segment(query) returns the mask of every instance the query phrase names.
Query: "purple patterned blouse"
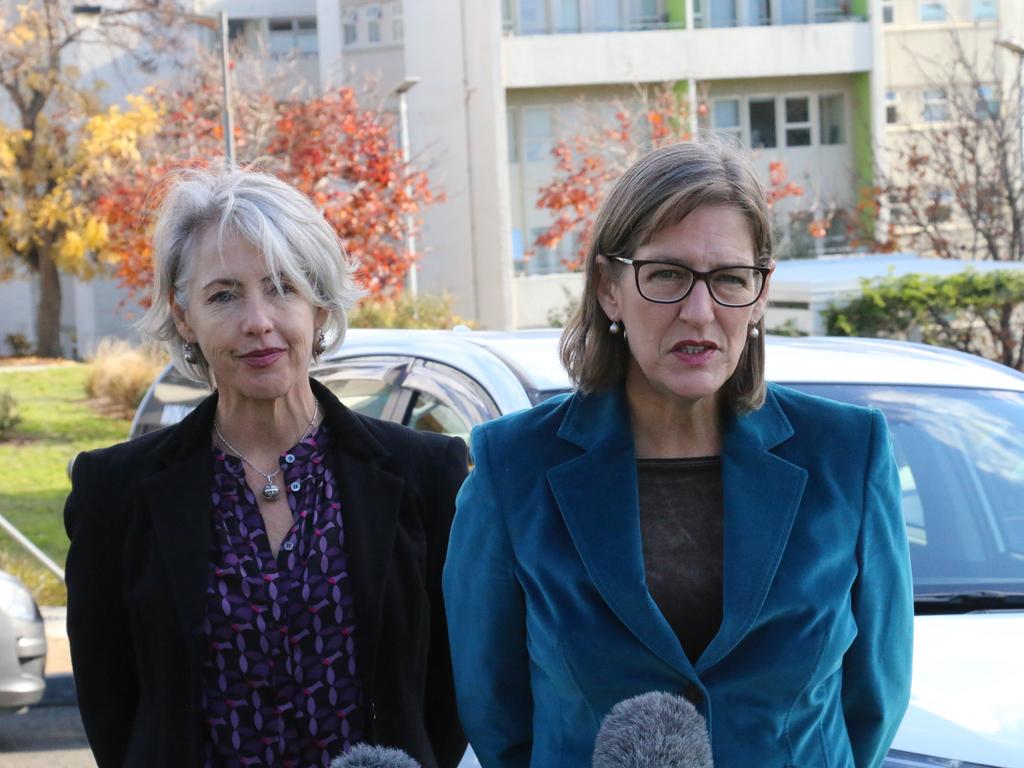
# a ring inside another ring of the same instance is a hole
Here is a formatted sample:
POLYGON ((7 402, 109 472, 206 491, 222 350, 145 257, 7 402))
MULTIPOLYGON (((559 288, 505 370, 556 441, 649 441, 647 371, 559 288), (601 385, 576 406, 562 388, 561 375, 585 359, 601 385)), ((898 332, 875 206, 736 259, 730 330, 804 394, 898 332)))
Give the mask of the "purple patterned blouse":
POLYGON ((361 687, 356 671, 353 602, 347 570, 344 529, 337 487, 329 461, 331 441, 328 428, 324 425, 280 458, 284 489, 295 521, 276 557, 272 556, 263 521, 240 460, 215 448, 211 552, 204 633, 207 640, 201 705, 204 720, 206 768, 265 766, 300 768, 327 767, 331 759, 351 747, 361 736, 361 687))

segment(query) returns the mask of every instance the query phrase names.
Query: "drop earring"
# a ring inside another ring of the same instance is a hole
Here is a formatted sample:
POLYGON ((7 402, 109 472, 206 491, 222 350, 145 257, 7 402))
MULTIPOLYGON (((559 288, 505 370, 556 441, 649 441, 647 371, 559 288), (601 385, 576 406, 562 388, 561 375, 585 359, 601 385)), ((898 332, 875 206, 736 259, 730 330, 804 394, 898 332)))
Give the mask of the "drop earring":
POLYGON ((324 331, 320 330, 316 341, 314 344, 313 351, 314 357, 318 358, 322 355, 326 348, 326 339, 324 331))
POLYGON ((760 336, 760 332, 757 326, 751 326, 748 335, 750 339, 756 339, 760 336))
POLYGON ((186 363, 191 364, 195 364, 199 361, 196 355, 196 347, 190 342, 187 341, 183 343, 183 358, 186 363))
POLYGON ((613 320, 610 324, 608 329, 610 334, 614 335, 618 335, 621 333, 622 329, 621 325, 616 321, 613 320))

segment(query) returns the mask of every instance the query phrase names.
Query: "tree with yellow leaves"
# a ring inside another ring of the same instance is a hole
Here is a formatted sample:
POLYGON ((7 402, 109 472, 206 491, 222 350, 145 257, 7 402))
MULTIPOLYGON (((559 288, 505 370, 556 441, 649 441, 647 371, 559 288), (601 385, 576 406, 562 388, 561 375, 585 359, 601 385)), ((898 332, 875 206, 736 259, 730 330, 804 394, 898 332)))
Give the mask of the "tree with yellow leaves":
MULTIPOLYGON (((70 48, 83 44, 83 28, 73 16, 70 4, 58 0, 29 0, 10 13, 0 14, 0 254, 0 279, 26 270, 38 279, 38 300, 35 323, 38 355, 60 356, 59 320, 62 299, 59 275, 64 272, 88 279, 98 273, 111 259, 107 224, 91 210, 108 179, 140 162, 139 144, 159 128, 160 111, 147 96, 128 97, 126 106, 101 107, 95 89, 81 86, 78 70, 68 62, 70 48)), ((96 39, 117 46, 146 34, 147 29, 160 25, 166 30, 166 10, 158 13, 151 7, 122 6, 104 14, 93 30, 96 39)))

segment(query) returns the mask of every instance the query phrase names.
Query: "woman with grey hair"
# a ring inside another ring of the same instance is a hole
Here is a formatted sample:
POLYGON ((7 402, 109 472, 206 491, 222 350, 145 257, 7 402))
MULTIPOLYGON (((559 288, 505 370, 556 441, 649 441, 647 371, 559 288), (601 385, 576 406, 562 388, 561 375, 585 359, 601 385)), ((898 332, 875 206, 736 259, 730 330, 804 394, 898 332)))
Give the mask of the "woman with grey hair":
MULTIPOLYGON (((597 217, 586 258, 583 300, 562 337, 562 356, 578 391, 477 428, 471 441, 475 465, 458 498, 444 581, 459 709, 467 733, 483 768, 589 768, 600 722, 617 703, 654 690, 681 695, 701 712, 710 734, 715 766, 878 768, 909 700, 912 594, 899 481, 884 418, 877 412, 815 398, 764 382, 764 315, 773 263, 770 219, 765 193, 748 161, 721 143, 685 143, 656 150, 627 170, 608 195, 597 217)), ((622 754, 602 757, 602 764, 633 764, 622 754)), ((668 724, 639 723, 655 731, 668 724)))
POLYGON ((358 741, 401 748, 425 766, 456 766, 466 745, 456 717, 440 580, 457 490, 467 471, 466 446, 458 439, 421 433, 354 413, 307 373, 311 360, 344 340, 347 310, 358 294, 336 234, 306 196, 271 175, 233 170, 219 173, 190 171, 176 180, 163 203, 154 235, 155 289, 142 328, 166 345, 178 370, 213 387, 215 392, 178 424, 128 443, 82 454, 74 462, 71 494, 66 501, 68 630, 82 720, 99 768, 131 767, 324 766, 358 741))

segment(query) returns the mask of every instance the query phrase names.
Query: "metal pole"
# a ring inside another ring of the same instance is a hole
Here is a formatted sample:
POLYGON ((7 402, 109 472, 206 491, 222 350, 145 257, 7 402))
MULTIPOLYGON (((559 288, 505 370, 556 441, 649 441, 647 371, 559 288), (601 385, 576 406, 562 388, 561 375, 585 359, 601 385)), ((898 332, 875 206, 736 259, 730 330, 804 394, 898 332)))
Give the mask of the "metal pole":
MULTIPOLYGON (((415 302, 418 295, 418 283, 417 266, 415 262, 416 249, 413 214, 407 211, 404 218, 406 258, 410 260, 406 281, 406 288, 411 299, 415 302)), ((399 93, 400 143, 405 175, 408 177, 410 160, 410 153, 406 89, 399 93)), ((405 188, 406 199, 411 199, 412 193, 411 184, 407 182, 405 188)))
POLYGON ((32 555, 47 568, 51 571, 63 582, 65 581, 65 572, 58 565, 2 515, 0 515, 0 527, 3 527, 12 538, 13 538, 32 555))
POLYGON ((225 137, 225 148, 227 165, 232 168, 235 163, 235 150, 232 93, 230 81, 229 50, 229 33, 227 13, 221 11, 219 15, 221 38, 221 56, 224 105, 223 125, 225 137))

